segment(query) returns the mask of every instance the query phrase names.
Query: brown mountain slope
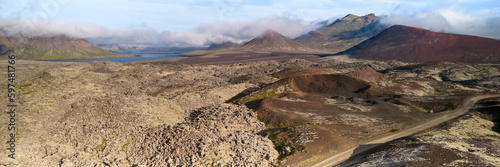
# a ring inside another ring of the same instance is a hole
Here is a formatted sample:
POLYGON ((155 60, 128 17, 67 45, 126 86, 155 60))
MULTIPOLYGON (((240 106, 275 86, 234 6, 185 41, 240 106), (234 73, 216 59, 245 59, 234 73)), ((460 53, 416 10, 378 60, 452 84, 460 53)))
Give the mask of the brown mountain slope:
POLYGON ((6 55, 13 52, 13 48, 11 43, 9 42, 8 38, 6 38, 4 34, 0 30, 0 57, 2 57, 2 55, 6 55))
MULTIPOLYGON (((191 57, 179 60, 179 62, 189 64, 229 64, 241 62, 271 60, 282 61, 295 58, 310 60, 318 59, 320 54, 327 54, 327 53, 310 48, 288 38, 272 30, 268 30, 259 36, 246 43, 242 46, 237 48, 222 50, 215 52, 203 52, 209 55, 195 57, 191 57)), ((204 53, 199 51, 185 53, 185 54, 200 53, 204 53)))
POLYGON ((17 58, 22 59, 42 60, 59 59, 89 59, 93 58, 116 57, 122 57, 127 56, 110 52, 101 48, 98 46, 83 39, 69 37, 62 35, 53 35, 26 37, 28 36, 17 36, 13 37, 5 35, 4 33, 0 32, 0 59, 5 58, 7 54, 13 54, 18 55, 17 58))
POLYGON ((238 50, 253 51, 261 51, 282 52, 317 52, 317 51, 301 44, 286 37, 279 33, 272 30, 267 30, 267 31, 238 48, 238 50))
POLYGON ((360 58, 378 60, 396 60, 408 62, 426 62, 443 61, 473 63, 500 63, 500 41, 493 39, 464 35, 441 33, 434 32, 418 28, 397 25, 391 27, 377 35, 345 52, 355 58, 360 58))
POLYGON ((337 20, 331 24, 318 30, 309 32, 309 33, 299 37, 294 40, 298 42, 312 48, 333 52, 338 52, 343 51, 350 48, 379 33, 386 28, 379 24, 380 17, 370 14, 363 16, 358 16, 350 14, 337 20))
POLYGON ((212 50, 229 49, 239 47, 243 44, 241 44, 228 41, 226 42, 218 43, 214 43, 209 46, 206 50, 212 50))

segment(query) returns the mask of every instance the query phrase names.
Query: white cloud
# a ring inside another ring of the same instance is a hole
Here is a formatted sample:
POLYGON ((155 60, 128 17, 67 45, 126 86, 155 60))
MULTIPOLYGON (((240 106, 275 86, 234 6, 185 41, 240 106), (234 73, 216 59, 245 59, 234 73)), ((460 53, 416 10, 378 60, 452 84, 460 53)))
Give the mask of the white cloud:
POLYGON ((498 28, 500 25, 500 16, 493 14, 480 14, 474 13, 475 15, 456 8, 442 8, 440 9, 430 10, 414 14, 401 13, 384 16, 381 21, 383 24, 394 25, 403 25, 423 28, 438 32, 442 32, 462 34, 473 35, 491 38, 500 39, 500 29, 498 28))
POLYGON ((317 21, 309 22, 297 19, 286 17, 271 17, 254 20, 240 21, 224 21, 208 24, 201 24, 196 29, 178 32, 160 31, 152 28, 132 29, 112 29, 88 23, 73 23, 64 21, 37 19, 0 19, 0 27, 10 35, 14 35, 21 34, 29 36, 38 35, 59 34, 88 39, 92 42, 100 44, 144 44, 168 46, 200 46, 207 45, 213 42, 223 42, 228 41, 241 42, 249 40, 259 35, 268 29, 272 29, 290 38, 294 38, 325 25, 326 22, 317 21))

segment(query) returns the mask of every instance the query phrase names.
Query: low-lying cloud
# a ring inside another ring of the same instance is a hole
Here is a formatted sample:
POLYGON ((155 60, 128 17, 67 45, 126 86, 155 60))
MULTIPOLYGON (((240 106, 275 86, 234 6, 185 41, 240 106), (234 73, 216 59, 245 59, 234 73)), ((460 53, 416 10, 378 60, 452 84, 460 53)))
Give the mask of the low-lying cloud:
POLYGON ((322 27, 329 23, 326 21, 316 21, 310 22, 299 19, 286 17, 270 17, 256 20, 240 21, 228 21, 209 24, 203 24, 192 30, 179 32, 161 31, 152 28, 140 29, 111 29, 92 24, 84 23, 74 23, 56 20, 18 19, 0 19, 0 27, 9 35, 15 35, 22 34, 28 36, 58 34, 62 34, 74 37, 84 38, 94 43, 101 44, 141 44, 161 46, 201 46, 228 41, 241 42, 249 40, 257 36, 267 30, 272 29, 290 38, 295 38, 308 32, 322 27))
POLYGON ((490 38, 500 39, 500 16, 495 13, 485 13, 481 14, 473 13, 468 13, 462 10, 453 8, 444 8, 442 9, 430 10, 414 14, 399 13, 382 17, 381 23, 391 25, 403 25, 417 27, 439 32, 463 34, 479 36, 490 38))
MULTIPOLYGON (((225 41, 242 42, 247 41, 259 35, 268 29, 272 29, 290 38, 294 38, 330 24, 339 17, 338 16, 328 20, 306 21, 297 18, 283 17, 271 17, 254 20, 224 21, 208 24, 202 24, 191 30, 178 32, 162 31, 153 28, 133 29, 112 29, 88 23, 78 23, 56 20, 30 19, 14 19, 0 18, 0 28, 8 35, 15 35, 22 34, 28 36, 35 35, 64 34, 69 36, 88 39, 91 42, 99 44, 130 44, 162 46, 166 47, 179 46, 204 46, 214 43, 227 42, 225 41)), ((445 9, 430 10, 414 14, 400 13, 382 16, 381 23, 391 25, 404 25, 418 27, 434 31, 482 36, 490 38, 500 39, 500 16, 494 13, 474 14, 465 12, 461 10, 452 8, 443 8, 445 9)))

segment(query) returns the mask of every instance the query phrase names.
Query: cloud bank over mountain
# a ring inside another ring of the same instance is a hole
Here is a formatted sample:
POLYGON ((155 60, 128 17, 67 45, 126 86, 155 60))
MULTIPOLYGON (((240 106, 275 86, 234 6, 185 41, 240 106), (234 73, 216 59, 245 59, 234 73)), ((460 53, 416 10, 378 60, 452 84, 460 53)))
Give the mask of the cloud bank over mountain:
POLYGON ((462 10, 454 8, 442 8, 444 9, 428 10, 423 12, 412 14, 402 13, 392 14, 381 18, 381 23, 392 25, 403 25, 427 29, 432 31, 462 34, 480 36, 489 38, 500 39, 500 19, 500 15, 490 12, 485 12, 481 14, 472 13, 468 13, 462 10))
POLYGON ((270 17, 256 20, 236 21, 224 21, 208 24, 202 24, 192 30, 179 32, 161 31, 152 28, 134 29, 111 29, 92 24, 84 23, 77 23, 55 20, 23 19, 0 19, 0 27, 9 35, 16 35, 20 34, 29 36, 38 35, 62 34, 70 36, 88 39, 92 42, 100 44, 141 44, 169 46, 201 46, 213 43, 229 41, 241 42, 252 39, 268 29, 272 29, 290 38, 294 38, 313 30, 320 28, 328 24, 328 21, 316 21, 310 22, 299 19, 286 17, 270 17), (39 22, 44 24, 34 24, 34 22, 39 22))
MULTIPOLYGON (((307 21, 293 17, 274 16, 254 20, 224 21, 219 21, 214 23, 202 24, 191 30, 175 32, 150 28, 127 29, 123 28, 119 29, 113 29, 89 23, 84 23, 70 22, 58 20, 47 20, 36 18, 14 19, 16 18, 0 18, 0 27, 7 35, 39 35, 60 34, 87 39, 92 42, 98 44, 129 44, 144 45, 167 46, 204 46, 214 43, 218 43, 227 41, 238 42, 248 41, 269 29, 274 30, 290 38, 294 38, 332 23, 338 16, 327 20, 307 21)), ((500 19, 500 15, 490 12, 485 12, 478 14, 467 13, 459 9, 453 8, 443 8, 441 9, 431 10, 410 14, 403 12, 382 16, 381 23, 391 25, 403 25, 423 28, 434 31, 482 36, 490 38, 500 39, 500 19)))

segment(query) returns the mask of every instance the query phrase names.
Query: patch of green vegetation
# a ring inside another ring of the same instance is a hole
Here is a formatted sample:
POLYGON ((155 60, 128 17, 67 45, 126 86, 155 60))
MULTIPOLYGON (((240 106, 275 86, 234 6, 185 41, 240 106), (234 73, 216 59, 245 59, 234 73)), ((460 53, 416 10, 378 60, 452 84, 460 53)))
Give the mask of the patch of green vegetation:
POLYGON ((498 133, 500 133, 500 124, 499 126, 500 120, 500 116, 497 116, 493 118, 492 122, 496 123, 495 124, 492 128, 492 130, 498 133))
POLYGON ((297 121, 293 123, 295 124, 293 125, 298 126, 305 125, 306 123, 301 121, 297 121))
POLYGON ((409 137, 411 138, 404 139, 403 142, 406 143, 420 142, 420 140, 419 139, 414 137, 409 137))
POLYGON ((313 122, 306 122, 308 123, 300 121, 297 121, 293 123, 295 124, 293 125, 297 126, 301 126, 305 125, 312 126, 319 125, 319 123, 313 122))
POLYGON ((123 143, 122 149, 120 151, 124 152, 126 147, 131 143, 128 141, 124 144, 123 143))
POLYGON ((68 59, 90 59, 95 58, 118 57, 128 57, 133 55, 123 55, 115 53, 110 52, 105 50, 87 51, 77 47, 73 45, 73 51, 70 49, 60 49, 56 48, 46 49, 40 48, 35 44, 30 45, 22 46, 15 46, 14 53, 12 54, 21 55, 20 59, 31 60, 45 60, 68 59))
POLYGON ((272 74, 268 76, 278 79, 280 79, 280 76, 279 78, 276 74, 272 74))
POLYGON ((34 93, 34 91, 27 91, 29 92, 24 92, 23 95, 26 95, 34 93))
MULTIPOLYGON (((258 117, 257 118, 258 120, 262 122, 267 126, 269 124, 269 120, 265 120, 261 119, 258 117)), ((263 130, 262 132, 264 132, 263 130)), ((266 134, 267 136, 267 133, 266 134)), ((265 138, 265 135, 264 136, 265 138)))
POLYGON ((29 87, 33 84, 29 83, 25 83, 27 84, 23 84, 19 86, 19 89, 23 91, 25 90, 25 88, 29 87))
POLYGON ((308 125, 315 126, 315 125, 319 125, 319 123, 314 122, 310 122, 306 124, 308 125))
POLYGON ((305 145, 296 145, 290 142, 290 139, 287 138, 284 131, 283 130, 287 128, 274 128, 272 129, 267 129, 260 132, 257 134, 264 137, 268 137, 273 143, 275 149, 279 152, 278 161, 278 165, 281 165, 283 160, 292 155, 298 152, 302 151, 306 149, 305 145))
POLYGON ((281 164, 281 160, 282 161, 292 155, 298 152, 302 151, 306 149, 305 145, 299 145, 295 146, 290 146, 290 152, 286 153, 280 153, 280 155, 278 157, 279 164, 281 164))
POLYGON ((263 87, 268 84, 263 82, 258 82, 258 86, 262 88, 263 87))
POLYGON ((103 138, 101 144, 96 147, 96 151, 97 150, 101 152, 103 152, 107 146, 107 141, 109 141, 103 138))
POLYGON ((256 100, 261 100, 265 98, 276 96, 280 96, 284 95, 289 92, 279 92, 277 91, 279 90, 275 89, 271 91, 264 91, 261 93, 257 95, 250 97, 251 99, 251 101, 256 100))
POLYGON ((449 101, 451 102, 447 102, 445 105, 446 108, 455 108, 457 106, 457 102, 449 101))
MULTIPOLYGON (((259 106, 261 100, 253 100, 255 101, 251 101, 244 104, 247 108, 254 110, 256 110, 259 106)), ((238 101, 237 104, 239 103, 238 101)))
POLYGON ((277 89, 270 91, 269 90, 265 91, 263 91, 258 94, 238 100, 234 100, 236 99, 232 98, 229 100, 225 102, 228 103, 239 104, 243 104, 248 107, 247 108, 256 110, 255 109, 259 106, 261 100, 265 98, 276 96, 281 96, 286 94, 287 93, 291 92, 292 91, 282 92, 278 92, 278 90, 277 89))
POLYGON ((395 132, 396 132, 400 130, 399 128, 394 128, 396 129, 392 129, 388 132, 392 132, 390 133, 395 132))
POLYGON ((273 143, 275 147, 276 150, 281 150, 279 155, 278 158, 279 163, 288 157, 292 155, 297 152, 305 150, 307 148, 303 145, 295 145, 297 146, 292 145, 287 141, 283 138, 279 137, 279 135, 275 135, 277 136, 271 136, 270 139, 273 143), (282 151, 285 150, 287 146, 290 150, 291 151, 287 152, 282 151))
POLYGON ((400 79, 396 78, 398 79, 394 79, 391 81, 395 83, 400 82, 404 80, 400 79))

